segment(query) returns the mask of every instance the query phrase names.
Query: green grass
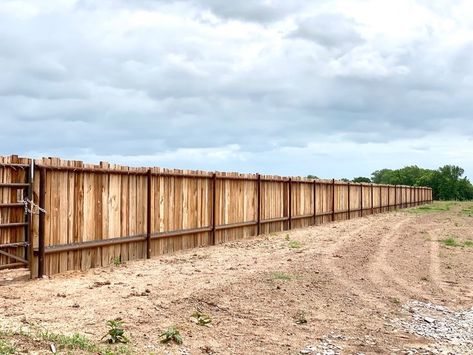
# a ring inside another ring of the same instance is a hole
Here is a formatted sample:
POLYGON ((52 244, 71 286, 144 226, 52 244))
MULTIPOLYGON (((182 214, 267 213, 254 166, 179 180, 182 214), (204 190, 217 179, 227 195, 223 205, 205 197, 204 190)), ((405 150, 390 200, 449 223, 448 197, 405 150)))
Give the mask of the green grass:
POLYGON ((473 247, 473 242, 472 240, 468 240, 462 243, 457 241, 457 239, 453 236, 451 236, 447 238, 439 241, 445 246, 454 247, 473 247))
POLYGON ((448 238, 440 240, 441 243, 446 246, 455 247, 461 246, 454 237, 448 237, 448 238))
POLYGON ((293 240, 291 241, 290 241, 288 245, 289 247, 289 248, 293 249, 300 248, 302 247, 302 243, 298 241, 294 240, 293 240))
POLYGON ((0 339, 0 354, 8 355, 12 355, 17 353, 18 352, 16 348, 4 340, 0 339))
POLYGON ((466 216, 469 217, 473 217, 473 205, 470 205, 466 207, 461 210, 461 213, 466 216))
POLYGON ((275 280, 282 280, 287 281, 292 279, 291 275, 281 272, 273 272, 272 275, 272 279, 275 280))
POLYGON ((57 347, 58 353, 72 354, 78 351, 83 351, 91 354, 106 355, 127 355, 131 354, 131 350, 126 346, 121 345, 107 346, 100 345, 87 338, 87 337, 77 333, 69 336, 69 335, 54 333, 47 331, 37 331, 26 332, 20 329, 19 331, 10 331, 0 330, 0 343, 0 355, 6 355, 22 353, 23 352, 13 346, 7 341, 10 339, 18 339, 18 344, 22 344, 21 337, 25 337, 33 340, 38 343, 39 348, 44 347, 45 344, 41 345, 41 340, 47 344, 53 344, 57 347))
POLYGON ((418 214, 429 213, 442 212, 446 212, 450 211, 451 206, 455 204, 455 202, 434 202, 434 203, 413 208, 406 210, 410 213, 418 214))

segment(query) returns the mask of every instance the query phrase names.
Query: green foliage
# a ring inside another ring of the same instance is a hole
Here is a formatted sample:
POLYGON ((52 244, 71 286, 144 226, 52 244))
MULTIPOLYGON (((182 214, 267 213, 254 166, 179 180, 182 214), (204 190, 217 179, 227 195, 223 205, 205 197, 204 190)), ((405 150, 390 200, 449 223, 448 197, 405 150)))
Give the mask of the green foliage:
POLYGON ((193 313, 191 317, 196 324, 203 326, 210 326, 211 321, 212 323, 211 317, 207 314, 203 313, 199 311, 197 311, 193 313))
POLYGON ((468 240, 466 241, 465 241, 463 245, 466 247, 473 247, 473 241, 469 240, 468 240))
POLYGON ((408 210, 408 212, 418 214, 426 213, 439 212, 445 212, 449 211, 452 204, 451 202, 436 202, 434 203, 429 205, 425 205, 414 208, 408 210))
POLYGON ((433 198, 437 200, 459 200, 461 201, 473 199, 473 186, 467 177, 463 177, 464 171, 461 167, 450 165, 446 165, 435 170, 425 169, 414 166, 409 166, 396 170, 386 169, 378 170, 372 173, 372 183, 383 184, 419 186, 427 186, 432 188, 433 192, 433 198))
POLYGON ((371 183, 371 179, 367 177, 357 177, 353 179, 352 182, 357 183, 371 183))
POLYGON ((96 351, 96 345, 90 340, 86 337, 80 334, 76 333, 71 336, 60 334, 53 333, 46 331, 44 332, 40 332, 39 335, 43 340, 54 343, 59 349, 78 350, 83 350, 87 351, 92 352, 96 351))
POLYGON ((111 259, 111 263, 112 263, 116 266, 120 266, 122 264, 121 255, 114 257, 111 259))
POLYGON ((454 247, 461 246, 461 244, 457 242, 455 238, 453 237, 449 237, 440 241, 443 245, 448 246, 454 247))
POLYGON ((272 278, 275 280, 282 280, 286 281, 291 280, 291 276, 282 272, 275 272, 273 273, 272 274, 272 278))
POLYGON ((120 319, 117 319, 113 320, 108 320, 106 324, 107 325, 109 329, 105 335, 103 336, 101 340, 102 340, 107 337, 107 342, 111 344, 122 343, 128 343, 129 339, 125 336, 125 332, 123 328, 123 321, 120 319))
POLYGON ((351 181, 347 178, 341 178, 340 181, 346 182, 350 182, 351 181))
POLYGON ((319 179, 317 176, 313 175, 308 175, 307 178, 310 179, 319 179))
POLYGON ((17 352, 17 350, 11 345, 5 341, 1 339, 0 340, 0 354, 11 355, 18 353, 17 352))
POLYGON ((173 342, 179 345, 183 343, 183 340, 178 329, 175 326, 171 326, 165 331, 160 335, 160 342, 162 343, 166 343, 173 342))
POLYGON ((298 241, 294 240, 291 240, 288 245, 289 247, 289 248, 293 249, 300 248, 302 247, 302 243, 298 241))

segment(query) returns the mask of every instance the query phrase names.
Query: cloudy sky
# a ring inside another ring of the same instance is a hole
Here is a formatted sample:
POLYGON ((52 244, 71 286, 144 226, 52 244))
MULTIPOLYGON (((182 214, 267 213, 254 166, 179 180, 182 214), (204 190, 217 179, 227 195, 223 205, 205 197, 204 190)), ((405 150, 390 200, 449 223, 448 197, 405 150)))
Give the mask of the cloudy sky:
POLYGON ((473 2, 449 0, 290 0, 256 0, 234 1, 210 0, 30 0, 1 0, 0 8, 0 155, 53 156, 96 162, 102 160, 122 164, 295 175, 315 174, 322 177, 368 176, 374 170, 415 164, 432 169, 445 164, 459 164, 473 178, 473 2))

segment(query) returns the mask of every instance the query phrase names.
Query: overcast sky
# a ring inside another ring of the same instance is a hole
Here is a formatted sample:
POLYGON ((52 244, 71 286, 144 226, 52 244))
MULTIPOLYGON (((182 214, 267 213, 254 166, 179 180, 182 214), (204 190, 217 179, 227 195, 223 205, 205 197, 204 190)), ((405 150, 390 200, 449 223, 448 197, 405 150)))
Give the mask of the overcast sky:
POLYGON ((449 0, 316 0, 250 0, 240 1, 206 0, 93 0, 1 0, 0 8, 0 155, 55 156, 93 162, 104 161, 142 166, 267 173, 283 175, 315 174, 321 177, 340 177, 368 176, 374 170, 415 164, 430 168, 452 163, 464 167, 470 178, 473 174, 473 2, 449 0))

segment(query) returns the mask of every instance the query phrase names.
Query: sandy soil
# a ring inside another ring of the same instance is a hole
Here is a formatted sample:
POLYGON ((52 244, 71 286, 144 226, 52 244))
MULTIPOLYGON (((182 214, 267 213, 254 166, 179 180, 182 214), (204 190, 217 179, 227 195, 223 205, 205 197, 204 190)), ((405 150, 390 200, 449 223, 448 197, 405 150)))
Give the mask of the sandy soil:
MULTIPOLYGON (((44 280, 23 281, 14 273, 0 273, 0 319, 2 329, 44 329, 52 332, 70 334, 78 332, 98 342, 106 331, 105 320, 122 317, 131 342, 128 346, 131 353, 176 354, 309 354, 326 349, 326 353, 405 353, 428 344, 431 340, 413 335, 391 325, 393 319, 409 319, 410 315, 402 305, 414 300, 427 301, 455 309, 467 309, 473 307, 473 246, 446 246, 439 241, 454 235, 459 244, 473 239, 473 218, 461 212, 466 204, 453 204, 448 212, 411 213, 407 210, 287 232, 206 248, 185 251, 146 261, 129 262, 123 265, 58 276, 44 280), (170 325, 177 325, 185 342, 181 345, 159 344, 158 335, 170 325), (212 317, 211 327, 200 326, 191 321, 191 315, 198 309, 212 317), (304 317, 307 323, 298 324, 304 317)), ((46 349, 44 342, 22 344, 21 340, 16 339, 17 347, 37 352, 46 349)))

